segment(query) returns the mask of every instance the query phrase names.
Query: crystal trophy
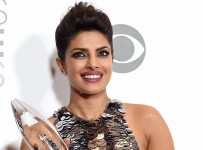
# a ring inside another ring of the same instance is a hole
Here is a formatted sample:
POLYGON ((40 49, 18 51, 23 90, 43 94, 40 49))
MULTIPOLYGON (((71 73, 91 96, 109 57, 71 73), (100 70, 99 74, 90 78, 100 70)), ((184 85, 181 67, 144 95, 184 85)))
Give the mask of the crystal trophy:
POLYGON ((13 112, 14 117, 18 128, 26 143, 31 150, 68 150, 68 148, 56 130, 56 129, 48 119, 47 119, 35 109, 29 105, 24 102, 17 99, 11 100, 11 104, 13 112))

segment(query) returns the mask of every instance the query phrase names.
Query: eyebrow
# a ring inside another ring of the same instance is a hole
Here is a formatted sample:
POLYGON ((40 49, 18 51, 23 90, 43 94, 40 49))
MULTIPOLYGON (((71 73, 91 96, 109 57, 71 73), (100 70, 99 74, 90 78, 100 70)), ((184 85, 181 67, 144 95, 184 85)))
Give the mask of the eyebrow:
MULTIPOLYGON (((85 52, 88 51, 88 48, 81 48, 77 47, 79 48, 74 48, 70 51, 72 52, 76 50, 85 51, 85 52)), ((112 50, 107 46, 103 46, 96 49, 96 51, 98 51, 102 49, 107 48, 110 50, 112 50)))

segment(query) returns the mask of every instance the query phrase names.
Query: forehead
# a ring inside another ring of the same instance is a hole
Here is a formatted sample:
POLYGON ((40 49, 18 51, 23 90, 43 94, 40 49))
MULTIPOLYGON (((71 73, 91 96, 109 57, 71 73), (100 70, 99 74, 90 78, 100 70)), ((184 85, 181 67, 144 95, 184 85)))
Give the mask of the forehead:
POLYGON ((79 32, 75 37, 74 36, 70 42, 68 49, 71 49, 76 47, 87 48, 91 48, 95 47, 95 48, 99 47, 104 46, 110 47, 110 45, 105 35, 100 32, 96 31, 83 31, 79 32))

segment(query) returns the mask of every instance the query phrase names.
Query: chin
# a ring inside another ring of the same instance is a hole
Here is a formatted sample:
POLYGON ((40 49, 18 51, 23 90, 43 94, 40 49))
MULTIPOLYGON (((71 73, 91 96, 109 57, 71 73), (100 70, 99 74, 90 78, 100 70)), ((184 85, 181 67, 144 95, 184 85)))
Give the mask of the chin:
POLYGON ((106 90, 105 89, 101 90, 97 90, 93 89, 94 90, 82 90, 80 91, 80 95, 93 95, 102 93, 106 90))

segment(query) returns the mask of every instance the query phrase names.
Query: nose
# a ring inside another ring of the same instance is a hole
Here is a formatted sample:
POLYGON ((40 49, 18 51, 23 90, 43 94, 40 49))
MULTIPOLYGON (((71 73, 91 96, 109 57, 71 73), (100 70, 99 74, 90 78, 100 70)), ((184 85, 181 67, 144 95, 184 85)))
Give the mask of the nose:
POLYGON ((87 68, 88 68, 92 70, 94 70, 98 68, 99 68, 99 63, 96 57, 94 56, 90 56, 87 61, 87 66, 86 64, 87 68))

